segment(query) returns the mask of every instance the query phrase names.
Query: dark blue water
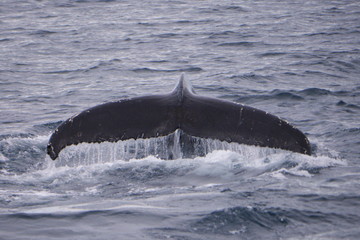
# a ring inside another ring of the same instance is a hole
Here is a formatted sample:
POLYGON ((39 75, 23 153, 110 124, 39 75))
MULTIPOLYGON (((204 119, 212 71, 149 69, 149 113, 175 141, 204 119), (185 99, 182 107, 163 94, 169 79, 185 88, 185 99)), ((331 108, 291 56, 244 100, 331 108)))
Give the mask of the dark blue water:
POLYGON ((360 207, 360 6, 357 0, 327 1, 204 1, 56 0, 3 0, 0 4, 0 239, 357 239, 359 235, 360 207), (199 94, 238 102, 264 110, 288 120, 308 136, 314 150, 313 157, 284 151, 203 140, 203 144, 214 150, 206 156, 166 161, 152 155, 136 159, 136 151, 144 151, 151 140, 162 144, 163 139, 97 144, 84 144, 66 149, 55 163, 45 154, 47 142, 52 132, 61 122, 85 109, 105 102, 142 95, 171 92, 182 72, 199 94), (137 146, 130 155, 123 152, 127 145, 137 146))

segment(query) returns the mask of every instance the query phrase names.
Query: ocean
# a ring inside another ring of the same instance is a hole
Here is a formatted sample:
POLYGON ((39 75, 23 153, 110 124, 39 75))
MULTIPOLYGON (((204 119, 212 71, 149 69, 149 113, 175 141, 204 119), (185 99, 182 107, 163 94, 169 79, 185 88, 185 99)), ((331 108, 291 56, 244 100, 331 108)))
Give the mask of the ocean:
POLYGON ((357 0, 310 1, 270 0, 246 1, 132 0, 1 0, 0 5, 0 240, 41 239, 174 239, 178 240, 227 239, 358 239, 360 234, 360 6, 357 0), (137 151, 146 152, 146 144, 155 141, 166 144, 167 139, 129 140, 116 143, 84 144, 67 147, 56 162, 46 155, 46 147, 51 134, 61 122, 86 109, 107 102, 147 95, 169 93, 183 74, 199 95, 228 100, 261 109, 288 121, 307 135, 314 151, 311 156, 273 149, 202 139, 211 151, 205 155, 167 160, 153 153, 138 157, 137 151), (124 153, 130 143, 137 148, 124 153))

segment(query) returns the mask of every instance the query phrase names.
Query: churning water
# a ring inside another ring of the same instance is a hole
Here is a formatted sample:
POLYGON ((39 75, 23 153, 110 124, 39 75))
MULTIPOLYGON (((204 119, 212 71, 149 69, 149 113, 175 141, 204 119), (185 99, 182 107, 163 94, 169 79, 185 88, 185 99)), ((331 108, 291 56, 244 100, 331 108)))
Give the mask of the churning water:
POLYGON ((360 234, 360 125, 360 6, 357 0, 319 1, 220 1, 156 0, 152 1, 108 0, 2 0, 0 7, 0 239, 285 239, 357 239, 360 234), (48 140, 52 132, 61 122, 85 109, 102 103, 142 95, 171 92, 182 72, 199 94, 238 102, 264 110, 288 120, 308 136, 314 150, 313 156, 204 139, 196 139, 198 148, 193 156, 183 156, 176 144, 169 148, 168 141, 176 141, 176 135, 158 138, 99 144, 82 144, 66 148, 55 162, 45 155, 48 140), (163 160, 170 155, 176 160, 163 160))

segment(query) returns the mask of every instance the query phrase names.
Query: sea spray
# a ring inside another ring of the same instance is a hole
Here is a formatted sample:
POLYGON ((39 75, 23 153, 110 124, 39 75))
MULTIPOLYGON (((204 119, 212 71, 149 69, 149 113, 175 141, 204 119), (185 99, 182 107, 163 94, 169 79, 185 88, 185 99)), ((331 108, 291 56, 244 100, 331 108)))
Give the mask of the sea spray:
POLYGON ((288 152, 283 150, 251 146, 210 139, 206 139, 185 135, 178 130, 173 133, 163 137, 143 139, 131 139, 114 143, 110 142, 96 143, 82 143, 77 145, 73 145, 66 148, 59 154, 59 159, 55 161, 57 166, 69 166, 88 165, 100 163, 113 162, 120 160, 123 161, 128 161, 131 159, 142 159, 148 156, 154 156, 157 158, 167 160, 187 158, 192 158, 206 155, 216 150, 226 150, 241 154, 246 159, 262 158, 278 152, 288 152))

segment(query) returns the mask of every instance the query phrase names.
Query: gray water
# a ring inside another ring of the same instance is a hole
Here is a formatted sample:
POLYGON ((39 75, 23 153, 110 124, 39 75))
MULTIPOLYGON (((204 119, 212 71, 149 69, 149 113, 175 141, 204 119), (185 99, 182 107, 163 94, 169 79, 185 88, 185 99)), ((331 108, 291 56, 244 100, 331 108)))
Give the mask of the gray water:
POLYGON ((360 125, 360 4, 357 0, 329 1, 205 1, 55 0, 1 0, 0 8, 0 239, 357 239, 360 234, 360 125), (55 163, 45 154, 47 142, 52 132, 61 122, 85 109, 105 102, 149 94, 162 94, 172 90, 183 72, 199 94, 246 104, 269 112, 289 121, 309 137, 314 153, 309 156, 271 149, 200 139, 200 144, 209 150, 208 155, 166 161, 146 148, 152 144, 166 144, 166 138, 98 144, 83 144, 66 149, 55 163), (138 157, 138 151, 150 154, 138 157), (129 143, 133 150, 126 154, 129 143))

